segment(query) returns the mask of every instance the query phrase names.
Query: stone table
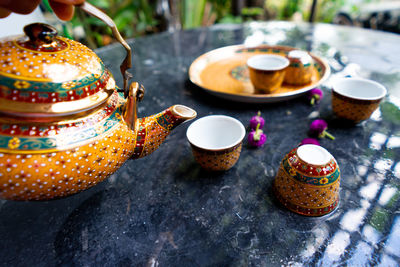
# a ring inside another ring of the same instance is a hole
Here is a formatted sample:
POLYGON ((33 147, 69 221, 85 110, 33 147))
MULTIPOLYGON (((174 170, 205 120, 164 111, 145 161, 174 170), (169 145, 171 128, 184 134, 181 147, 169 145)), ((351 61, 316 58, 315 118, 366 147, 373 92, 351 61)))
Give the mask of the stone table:
MULTIPOLYGON (((376 31, 322 24, 296 24, 288 22, 260 22, 240 25, 221 25, 184 31, 157 34, 128 41, 133 48, 134 80, 141 82, 148 91, 139 106, 139 116, 148 116, 179 102, 197 110, 199 117, 212 114, 222 114, 235 117, 245 125, 259 109, 265 118, 268 141, 262 149, 252 149, 245 144, 239 162, 229 171, 219 173, 206 172, 195 163, 185 136, 188 123, 178 127, 158 150, 145 158, 127 162, 110 178, 93 188, 73 196, 46 202, 0 201, 0 266, 288 266, 334 266, 338 265, 361 266, 398 266, 400 261, 400 57, 398 51, 400 36, 376 31), (322 85, 326 98, 317 106, 311 106, 304 97, 273 104, 249 104, 230 102, 210 95, 189 81, 188 68, 194 59, 204 53, 220 47, 242 43, 255 45, 263 43, 273 45, 287 45, 311 51, 327 60, 332 68, 331 78, 322 85), (313 218, 298 215, 283 208, 277 203, 270 188, 282 157, 306 136, 310 122, 317 117, 328 120, 330 133, 336 137, 335 141, 324 139, 319 141, 336 159, 341 169, 340 207, 328 216, 313 218), (355 126, 343 125, 332 116, 330 91, 332 78, 349 75, 377 80, 388 88, 389 94, 369 120, 355 126)), ((96 51, 115 76, 118 84, 123 85, 118 66, 124 57, 124 49, 116 43, 96 51)))

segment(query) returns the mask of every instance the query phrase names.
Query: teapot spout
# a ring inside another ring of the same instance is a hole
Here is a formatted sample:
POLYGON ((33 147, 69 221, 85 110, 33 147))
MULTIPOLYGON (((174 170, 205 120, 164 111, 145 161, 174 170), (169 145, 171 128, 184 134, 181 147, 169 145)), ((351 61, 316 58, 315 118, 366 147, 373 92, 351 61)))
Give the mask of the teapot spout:
POLYGON ((188 120, 194 119, 197 115, 196 111, 190 108, 183 105, 174 105, 159 113, 148 117, 137 119, 137 129, 136 144, 133 155, 132 154, 132 159, 140 158, 148 155, 155 151, 175 127, 188 120))

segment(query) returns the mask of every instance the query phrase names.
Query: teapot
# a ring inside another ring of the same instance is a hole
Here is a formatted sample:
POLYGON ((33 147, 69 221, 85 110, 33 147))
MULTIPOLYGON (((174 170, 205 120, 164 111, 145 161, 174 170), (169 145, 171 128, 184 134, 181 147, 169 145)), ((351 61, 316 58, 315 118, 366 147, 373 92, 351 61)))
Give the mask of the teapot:
POLYGON ((126 160, 143 157, 153 152, 174 128, 183 122, 197 117, 195 111, 183 105, 175 105, 157 114, 142 118, 137 118, 137 105, 144 93, 144 88, 136 82, 128 83, 131 76, 127 70, 131 67, 131 49, 120 35, 112 19, 90 4, 85 3, 80 7, 87 12, 101 19, 111 27, 114 35, 127 51, 127 55, 121 66, 121 70, 124 80, 124 88, 119 90, 112 75, 93 51, 80 43, 57 35, 57 31, 49 25, 36 23, 24 27, 25 36, 9 37, 0 39, 0 198, 12 200, 47 200, 63 197, 77 193, 94 186, 116 171, 126 160))

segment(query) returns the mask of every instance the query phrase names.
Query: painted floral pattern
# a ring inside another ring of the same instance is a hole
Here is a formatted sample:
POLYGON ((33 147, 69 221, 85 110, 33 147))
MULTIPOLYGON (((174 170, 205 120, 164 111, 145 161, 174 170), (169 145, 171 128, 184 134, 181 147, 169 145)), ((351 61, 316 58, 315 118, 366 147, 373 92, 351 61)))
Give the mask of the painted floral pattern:
POLYGON ((25 89, 30 87, 30 83, 25 81, 23 81, 17 80, 19 81, 15 81, 14 84, 15 88, 21 89, 25 89))
POLYGON ((19 147, 20 145, 20 139, 16 137, 12 138, 11 140, 9 140, 8 144, 8 148, 13 149, 15 149, 19 147))

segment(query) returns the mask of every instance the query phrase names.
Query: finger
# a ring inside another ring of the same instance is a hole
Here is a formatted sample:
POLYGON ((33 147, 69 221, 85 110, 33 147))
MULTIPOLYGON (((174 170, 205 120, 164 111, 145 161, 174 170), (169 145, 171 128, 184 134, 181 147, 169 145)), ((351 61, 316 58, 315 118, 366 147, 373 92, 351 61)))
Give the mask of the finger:
POLYGON ((10 1, 0 0, 0 6, 4 9, 6 9, 12 12, 18 13, 21 14, 28 14, 32 12, 39 4, 41 0, 27 0, 29 1, 23 0, 18 0, 10 1))
POLYGON ((49 3, 54 12, 60 19, 65 21, 69 20, 73 17, 74 11, 74 6, 69 4, 60 3, 60 2, 51 1, 49 3))
POLYGON ((5 9, 4 9, 0 7, 0 18, 4 18, 8 16, 11 12, 9 10, 5 9))

